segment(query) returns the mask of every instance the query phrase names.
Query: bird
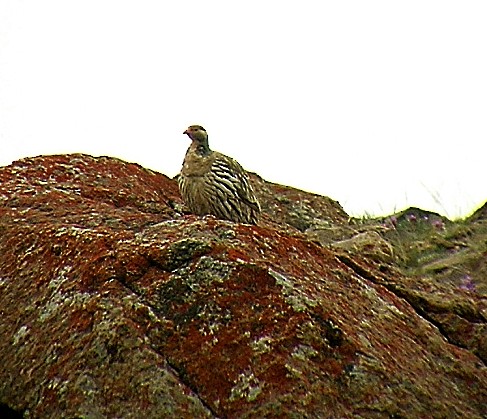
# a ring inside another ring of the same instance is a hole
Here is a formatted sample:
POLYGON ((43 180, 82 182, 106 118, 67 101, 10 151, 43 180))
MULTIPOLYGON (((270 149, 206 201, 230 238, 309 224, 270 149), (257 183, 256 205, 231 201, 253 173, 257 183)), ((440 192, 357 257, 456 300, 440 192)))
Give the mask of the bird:
POLYGON ((184 132, 192 141, 186 153, 178 181, 180 191, 184 202, 192 213, 198 215, 210 214, 220 219, 249 224, 257 224, 261 209, 246 172, 236 160, 221 153, 211 150, 209 146, 207 132, 201 125, 191 125, 184 132))

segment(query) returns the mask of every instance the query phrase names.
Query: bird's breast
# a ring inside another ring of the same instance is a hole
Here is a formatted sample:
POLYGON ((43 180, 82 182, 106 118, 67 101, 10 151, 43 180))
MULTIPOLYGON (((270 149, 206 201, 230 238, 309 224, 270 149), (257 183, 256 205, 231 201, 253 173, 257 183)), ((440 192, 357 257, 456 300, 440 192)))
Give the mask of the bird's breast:
POLYGON ((212 156, 202 156, 192 153, 187 153, 183 163, 183 166, 181 172, 183 176, 190 177, 204 176, 206 174, 210 171, 212 166, 213 160, 212 156))

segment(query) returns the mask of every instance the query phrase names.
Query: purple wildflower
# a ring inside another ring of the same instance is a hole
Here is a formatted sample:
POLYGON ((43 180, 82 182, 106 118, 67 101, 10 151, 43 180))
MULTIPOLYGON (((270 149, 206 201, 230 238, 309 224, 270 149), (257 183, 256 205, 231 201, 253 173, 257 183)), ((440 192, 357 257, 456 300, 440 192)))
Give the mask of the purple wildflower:
POLYGON ((439 230, 444 230, 445 226, 442 220, 436 220, 432 222, 432 226, 439 230))
POLYGON ((461 279, 461 283, 459 287, 460 289, 472 292, 475 292, 476 290, 476 286, 471 277, 469 276, 471 275, 466 275, 461 279))

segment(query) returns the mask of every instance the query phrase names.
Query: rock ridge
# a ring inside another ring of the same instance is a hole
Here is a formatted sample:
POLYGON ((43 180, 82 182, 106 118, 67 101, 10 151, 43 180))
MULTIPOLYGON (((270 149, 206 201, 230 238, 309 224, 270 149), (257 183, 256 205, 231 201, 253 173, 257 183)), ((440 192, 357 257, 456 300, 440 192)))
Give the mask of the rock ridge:
POLYGON ((0 352, 4 361, 0 368, 0 407, 27 418, 88 417, 166 417, 485 417, 487 401, 487 321, 484 249, 485 217, 480 209, 473 218, 459 224, 414 209, 382 219, 358 220, 350 217, 331 199, 267 182, 255 175, 250 177, 262 206, 262 222, 253 226, 186 214, 175 179, 114 158, 73 154, 27 158, 0 169, 0 352))

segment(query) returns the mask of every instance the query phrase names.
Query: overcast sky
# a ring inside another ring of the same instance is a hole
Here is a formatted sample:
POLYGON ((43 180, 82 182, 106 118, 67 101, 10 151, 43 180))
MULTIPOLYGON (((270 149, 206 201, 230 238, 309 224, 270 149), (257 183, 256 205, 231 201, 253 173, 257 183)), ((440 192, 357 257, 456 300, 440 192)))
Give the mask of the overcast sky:
POLYGON ((173 176, 179 171, 189 139, 181 133, 191 124, 201 124, 208 130, 211 147, 237 159, 246 168, 269 180, 328 196, 339 201, 350 215, 384 215, 413 205, 454 217, 465 215, 487 200, 486 158, 487 120, 487 1, 270 1, 132 1, 0 0, 0 165, 7 165, 21 157, 75 152, 118 157, 173 176))

